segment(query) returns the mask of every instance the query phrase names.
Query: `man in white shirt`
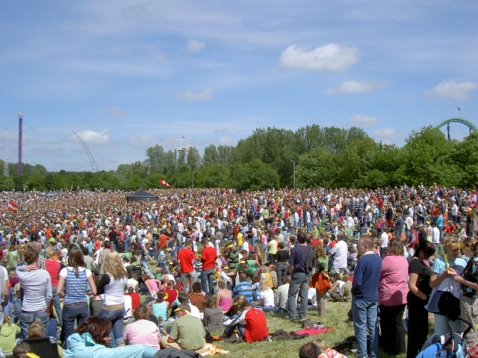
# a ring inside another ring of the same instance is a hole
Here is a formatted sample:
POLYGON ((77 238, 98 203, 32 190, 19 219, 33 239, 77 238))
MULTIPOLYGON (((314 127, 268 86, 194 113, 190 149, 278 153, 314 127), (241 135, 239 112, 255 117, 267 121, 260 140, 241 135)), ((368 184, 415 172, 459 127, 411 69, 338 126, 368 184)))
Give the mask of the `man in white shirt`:
POLYGON ((288 276, 283 276, 282 278, 282 282, 283 284, 278 287, 275 296, 275 306, 279 307, 282 311, 283 312, 287 312, 288 293, 289 289, 290 277, 288 276))
POLYGON ((388 248, 389 238, 388 234, 386 230, 384 230, 381 235, 380 238, 380 255, 382 256, 384 255, 388 248))
POLYGON ((331 248, 330 253, 333 258, 330 273, 333 274, 337 272, 340 273, 344 273, 347 267, 347 263, 348 249, 347 244, 344 240, 345 236, 341 231, 338 236, 338 242, 331 248))
POLYGON ((440 242, 440 232, 437 226, 436 227, 436 223, 433 222, 431 225, 432 227, 431 233, 432 239, 432 243, 435 244, 439 244, 440 242))
POLYGON ((453 222, 457 223, 458 221, 458 207, 455 201, 451 209, 450 217, 453 222))

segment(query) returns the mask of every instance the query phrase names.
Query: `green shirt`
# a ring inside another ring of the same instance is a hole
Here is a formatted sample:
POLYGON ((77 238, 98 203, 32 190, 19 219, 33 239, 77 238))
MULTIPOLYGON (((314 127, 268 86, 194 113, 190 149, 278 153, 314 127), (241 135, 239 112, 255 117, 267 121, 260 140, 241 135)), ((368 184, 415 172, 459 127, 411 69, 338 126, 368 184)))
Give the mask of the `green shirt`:
POLYGON ((247 260, 247 264, 239 264, 237 268, 238 273, 239 272, 243 272, 247 275, 249 276, 254 274, 258 269, 256 265, 255 264, 254 260, 247 260))
POLYGON ((204 347, 205 341, 205 337, 204 339, 206 333, 203 325, 200 319, 189 314, 187 314, 179 318, 174 321, 170 334, 169 334, 171 338, 175 339, 182 349, 192 350, 196 351, 204 347))

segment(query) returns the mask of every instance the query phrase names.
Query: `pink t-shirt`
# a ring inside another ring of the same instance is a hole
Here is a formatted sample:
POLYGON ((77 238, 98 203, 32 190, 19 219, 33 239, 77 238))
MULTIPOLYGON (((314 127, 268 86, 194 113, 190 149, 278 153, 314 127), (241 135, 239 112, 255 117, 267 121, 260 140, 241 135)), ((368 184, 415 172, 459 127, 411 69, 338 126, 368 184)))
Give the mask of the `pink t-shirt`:
POLYGON ((232 305, 232 297, 228 296, 230 297, 221 297, 219 302, 219 306, 223 311, 224 312, 228 312, 232 305))
POLYGON ((145 282, 153 292, 158 292, 159 288, 157 283, 155 279, 150 279, 145 282))
POLYGON ((409 290, 408 285, 408 262, 404 256, 398 256, 388 255, 383 259, 379 285, 379 305, 390 306, 395 306, 407 303, 407 295, 409 290))
POLYGON ((151 321, 142 319, 129 324, 124 328, 123 334, 125 341, 129 344, 144 344, 152 347, 158 350, 160 349, 158 340, 159 338, 159 328, 151 321))

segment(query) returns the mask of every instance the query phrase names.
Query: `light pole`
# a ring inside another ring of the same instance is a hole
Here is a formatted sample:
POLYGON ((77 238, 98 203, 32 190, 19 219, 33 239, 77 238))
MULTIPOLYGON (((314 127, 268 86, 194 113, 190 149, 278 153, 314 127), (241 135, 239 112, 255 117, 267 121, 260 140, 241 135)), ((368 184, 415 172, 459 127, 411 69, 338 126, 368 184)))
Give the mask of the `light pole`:
POLYGON ((194 172, 192 172, 192 190, 194 187, 194 172))
POLYGON ((296 164, 294 160, 291 160, 291 161, 293 164, 293 186, 295 190, 296 187, 296 177, 295 164, 296 164))

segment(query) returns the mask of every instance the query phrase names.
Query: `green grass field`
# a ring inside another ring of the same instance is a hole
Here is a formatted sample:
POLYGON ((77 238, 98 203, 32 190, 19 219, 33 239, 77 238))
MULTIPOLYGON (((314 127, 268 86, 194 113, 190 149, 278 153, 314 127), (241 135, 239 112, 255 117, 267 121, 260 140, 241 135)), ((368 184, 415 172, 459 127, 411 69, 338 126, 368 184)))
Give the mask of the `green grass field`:
MULTIPOLYGON (((308 311, 307 318, 314 322, 323 321, 327 327, 333 328, 331 332, 326 333, 297 340, 249 343, 230 344, 222 342, 214 342, 218 347, 227 350, 231 352, 228 356, 232 358, 253 358, 298 357, 298 353, 300 348, 303 344, 318 338, 322 339, 332 346, 349 336, 354 335, 353 324, 345 322, 350 305, 350 303, 342 303, 328 302, 328 314, 326 318, 319 318, 316 311, 308 311)), ((299 323, 293 323, 288 320, 288 316, 284 314, 278 315, 267 313, 268 326, 269 332, 274 332, 280 329, 287 331, 296 331, 302 329, 299 323)), ((380 357, 386 358, 391 356, 384 353, 380 353, 380 357)), ((407 355, 403 354, 395 357, 404 357, 407 355)), ((356 355, 350 355, 351 358, 356 355)))

